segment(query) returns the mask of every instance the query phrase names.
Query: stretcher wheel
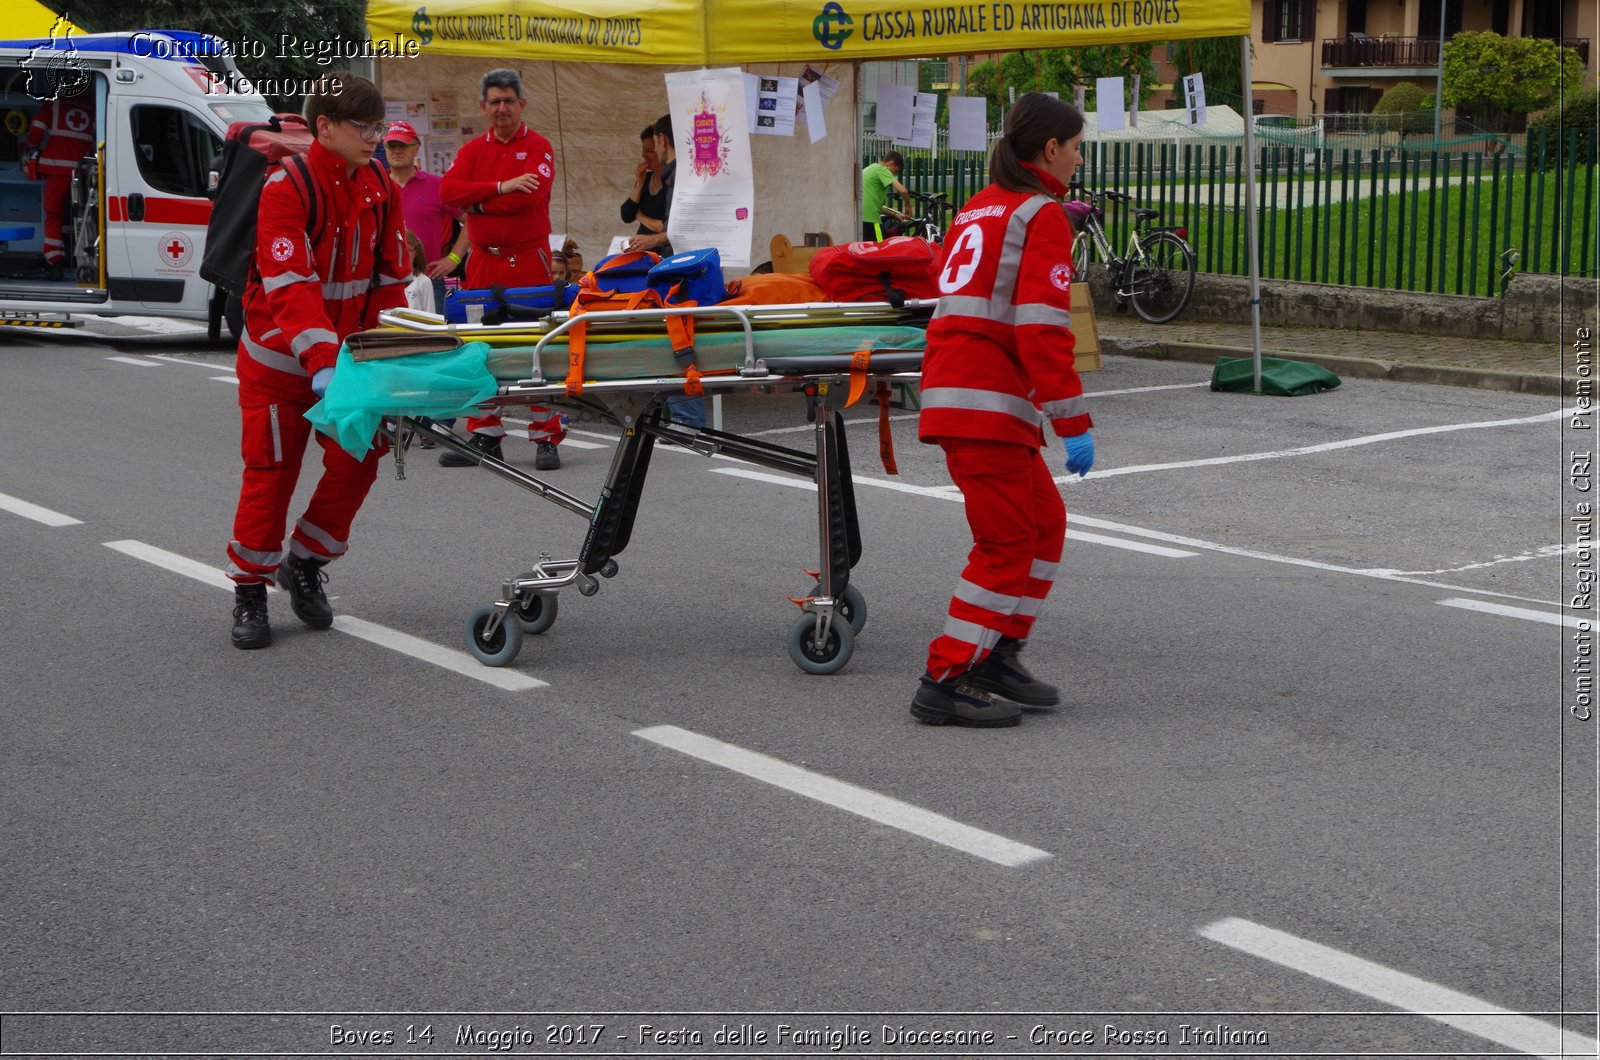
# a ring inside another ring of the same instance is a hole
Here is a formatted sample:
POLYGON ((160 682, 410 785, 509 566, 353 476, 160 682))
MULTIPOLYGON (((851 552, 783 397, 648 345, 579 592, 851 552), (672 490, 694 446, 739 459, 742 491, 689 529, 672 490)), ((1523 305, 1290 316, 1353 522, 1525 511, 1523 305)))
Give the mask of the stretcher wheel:
POLYGON ((519 622, 524 633, 535 635, 544 633, 553 625, 557 617, 559 600, 556 595, 534 592, 523 598, 519 598, 513 605, 512 610, 519 622))
POLYGON ((499 624, 493 636, 486 639, 483 635, 483 631, 495 609, 492 605, 485 605, 472 613, 467 624, 468 644, 470 652, 485 665, 498 667, 510 664, 519 652, 523 641, 523 629, 520 620, 510 619, 499 624))
POLYGON ((615 577, 619 570, 617 562, 613 559, 608 559, 601 567, 598 573, 602 576, 609 579, 615 577))
POLYGON ((591 597, 598 593, 600 588, 599 582, 591 576, 585 576, 582 580, 578 581, 576 587, 579 594, 585 597, 591 597))
POLYGON ((816 616, 806 613, 794 626, 789 637, 789 648, 792 659, 805 672, 815 674, 832 674, 842 669, 852 656, 855 633, 847 622, 836 621, 831 623, 825 643, 818 643, 816 636, 816 616))
MULTIPOLYGON (((867 618, 867 609, 864 598, 854 584, 847 586, 835 605, 835 613, 844 617, 849 624, 853 633, 859 634, 865 626, 867 618)), ((821 594, 821 586, 818 582, 811 590, 811 596, 815 597, 821 594)))

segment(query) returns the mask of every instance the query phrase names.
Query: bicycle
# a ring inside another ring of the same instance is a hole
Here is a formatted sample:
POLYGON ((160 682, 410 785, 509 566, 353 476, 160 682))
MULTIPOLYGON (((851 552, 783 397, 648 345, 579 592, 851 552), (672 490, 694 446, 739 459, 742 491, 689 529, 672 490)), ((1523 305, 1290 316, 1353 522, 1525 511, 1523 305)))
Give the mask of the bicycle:
MULTIPOLYGON (((1140 231, 1160 218, 1159 210, 1133 206, 1134 225, 1124 257, 1116 257, 1103 224, 1103 200, 1132 204, 1134 198, 1118 191, 1087 191, 1090 201, 1070 200, 1064 204, 1077 232, 1072 247, 1073 276, 1086 278, 1092 252, 1097 252, 1107 263, 1119 313, 1130 303, 1142 319, 1157 324, 1171 321, 1188 305, 1196 283, 1196 255, 1186 240, 1187 230, 1177 226, 1158 226, 1140 231)), ((1082 185, 1074 185, 1074 191, 1084 192, 1082 185)))
POLYGON ((937 245, 942 243, 946 226, 943 215, 948 212, 953 213, 954 208, 943 191, 930 195, 908 190, 907 197, 922 205, 922 215, 903 218, 896 218, 885 215, 883 221, 883 230, 885 238, 892 236, 905 235, 916 237, 937 245))

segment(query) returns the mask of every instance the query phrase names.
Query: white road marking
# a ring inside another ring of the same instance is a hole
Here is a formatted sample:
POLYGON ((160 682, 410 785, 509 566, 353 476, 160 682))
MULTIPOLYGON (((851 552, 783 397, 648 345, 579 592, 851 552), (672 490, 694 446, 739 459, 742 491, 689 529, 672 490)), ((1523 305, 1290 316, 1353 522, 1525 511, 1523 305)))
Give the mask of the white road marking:
POLYGON ((1168 390, 1206 388, 1210 386, 1210 380, 1192 383, 1160 385, 1103 391, 1086 391, 1086 397, 1093 398, 1148 393, 1168 390))
MULTIPOLYGON (((495 687, 514 692, 548 687, 547 683, 516 671, 484 666, 468 653, 445 648, 423 639, 347 615, 335 615, 333 629, 495 687)), ((103 543, 109 548, 216 588, 233 591, 234 583, 222 570, 157 547, 133 540, 123 540, 103 543)))
MULTIPOLYGON (((574 439, 573 435, 579 433, 569 429, 567 436, 560 445, 570 445, 574 448, 588 450, 607 448, 606 445, 574 439)), ((502 423, 524 427, 529 426, 529 421, 507 417, 502 417, 502 423)), ((519 440, 529 440, 524 436, 508 435, 508 437, 519 440)))
POLYGON ((83 521, 0 492, 0 510, 4 510, 51 527, 63 527, 73 525, 81 525, 83 521))
MULTIPOLYGON (((1188 558, 1198 556, 1196 552, 1119 539, 1069 528, 1066 535, 1069 540, 1077 540, 1135 551, 1167 558, 1188 558)), ((798 477, 774 474, 734 467, 710 469, 715 473, 813 491, 817 488, 813 482, 798 477)), ((942 488, 915 487, 893 482, 855 477, 854 482, 947 500, 962 500, 961 495, 942 488)))
POLYGON ((1593 627, 1593 621, 1564 615, 1494 604, 1481 601, 1457 598, 1437 601, 1441 605, 1500 616, 1580 629, 1593 627))
POLYGON ((635 736, 816 801, 1007 867, 1019 867, 1052 857, 1050 853, 962 823, 905 802, 745 749, 668 724, 635 730, 635 736))
POLYGON ((160 362, 151 360, 147 360, 126 356, 107 356, 107 360, 130 365, 144 367, 157 367, 161 366, 160 362))
MULTIPOLYGON (((1095 471, 1082 481, 1091 482, 1128 474, 1182 469, 1301 456, 1421 436, 1467 430, 1525 425, 1569 417, 1570 410, 1558 410, 1534 416, 1507 420, 1452 424, 1390 432, 1295 448, 1169 463, 1109 468, 1095 471)), ((1079 482, 1075 474, 1055 477, 1058 483, 1079 482)))
POLYGON ((1570 1031, 1324 945, 1239 918, 1225 918, 1199 929, 1203 937, 1386 1004, 1436 1021, 1510 1049, 1547 1057, 1595 1055, 1599 1042, 1570 1031))
POLYGON ((225 375, 211 376, 211 380, 227 383, 234 385, 239 385, 239 380, 237 376, 225 375))
POLYGON ((153 334, 176 335, 198 335, 207 333, 206 325, 195 322, 166 318, 131 315, 101 317, 97 319, 153 334))
POLYGON ((513 670, 485 666, 468 653, 446 648, 414 636, 347 615, 335 615, 334 629, 469 678, 513 692, 549 687, 548 683, 513 670))
POLYGON ((173 355, 151 354, 150 357, 155 360, 173 364, 185 365, 206 368, 214 370, 220 367, 226 367, 225 362, 218 360, 207 361, 201 360, 194 360, 173 355))
POLYGON ((1551 558, 1578 551, 1585 546, 1576 543, 1564 545, 1560 544, 1548 545, 1523 554, 1508 556, 1498 556, 1491 560, 1443 569, 1419 571, 1404 571, 1394 570, 1389 573, 1414 576, 1447 574, 1482 569, 1507 563, 1520 562, 1551 558))

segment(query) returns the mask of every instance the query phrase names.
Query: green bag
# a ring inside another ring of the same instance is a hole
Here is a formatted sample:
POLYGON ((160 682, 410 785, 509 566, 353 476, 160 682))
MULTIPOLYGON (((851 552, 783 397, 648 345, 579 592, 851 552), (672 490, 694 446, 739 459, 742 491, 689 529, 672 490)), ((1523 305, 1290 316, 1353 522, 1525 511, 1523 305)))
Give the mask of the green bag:
MULTIPOLYGON (((1266 395, 1283 396, 1304 396, 1339 387, 1341 380, 1332 372, 1314 364, 1264 356, 1261 360, 1261 392, 1266 395)), ((1211 391, 1224 391, 1254 393, 1254 358, 1218 358, 1210 384, 1211 391)))
POLYGON ((486 365, 490 345, 480 341, 465 344, 456 349, 398 357, 358 361, 353 358, 347 345, 341 348, 326 396, 305 413, 307 420, 359 460, 366 456, 383 417, 400 415, 445 418, 474 414, 482 402, 497 393, 497 384, 486 365))

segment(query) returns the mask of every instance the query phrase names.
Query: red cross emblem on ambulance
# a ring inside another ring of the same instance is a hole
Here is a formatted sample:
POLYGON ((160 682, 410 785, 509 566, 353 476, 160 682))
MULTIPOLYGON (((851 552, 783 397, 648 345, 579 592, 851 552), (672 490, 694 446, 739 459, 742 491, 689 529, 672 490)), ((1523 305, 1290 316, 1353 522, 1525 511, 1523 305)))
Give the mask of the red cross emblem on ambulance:
POLYGON ((193 245, 191 240, 180 232, 169 232, 162 237, 159 246, 163 264, 172 268, 180 268, 187 264, 193 254, 193 245))
POLYGON ((64 121, 66 128, 73 132, 82 132, 88 129, 91 124, 91 118, 87 110, 80 107, 74 107, 67 110, 64 116, 64 121))

